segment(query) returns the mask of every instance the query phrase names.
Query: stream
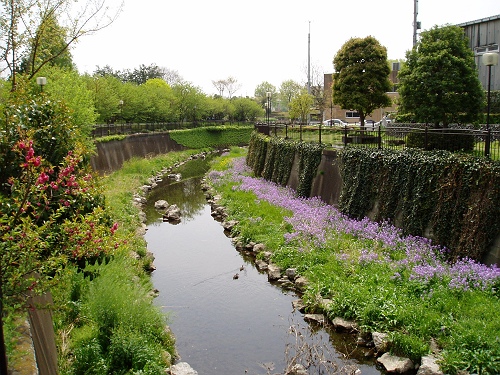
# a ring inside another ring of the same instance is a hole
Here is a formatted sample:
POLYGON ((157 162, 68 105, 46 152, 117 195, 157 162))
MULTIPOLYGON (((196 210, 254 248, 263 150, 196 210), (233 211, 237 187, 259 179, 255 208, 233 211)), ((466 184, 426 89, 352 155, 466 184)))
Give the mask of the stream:
MULTIPOLYGON (((292 301, 299 298, 295 293, 281 288, 268 282, 266 274, 257 270, 251 259, 236 251, 230 238, 225 235, 221 224, 212 218, 209 205, 201 188, 201 179, 209 167, 208 158, 191 160, 175 171, 183 177, 178 181, 166 177, 149 193, 146 211, 148 229, 145 236, 149 251, 154 254, 156 270, 152 274, 153 286, 161 292, 155 301, 168 316, 168 323, 176 338, 176 346, 182 362, 186 362, 201 375, 271 374, 283 373, 285 367, 299 354, 303 359, 315 352, 316 357, 326 359, 338 367, 355 366, 365 375, 382 374, 376 367, 372 358, 366 360, 353 342, 352 336, 329 332, 321 327, 314 327, 305 322, 301 313, 293 310, 292 301), (154 202, 161 199, 180 207, 182 215, 181 222, 177 224, 163 222, 161 214, 154 209, 154 202), (239 278, 232 278, 238 272, 239 278)), ((323 368, 314 365, 309 368, 309 374, 331 374, 323 368)))

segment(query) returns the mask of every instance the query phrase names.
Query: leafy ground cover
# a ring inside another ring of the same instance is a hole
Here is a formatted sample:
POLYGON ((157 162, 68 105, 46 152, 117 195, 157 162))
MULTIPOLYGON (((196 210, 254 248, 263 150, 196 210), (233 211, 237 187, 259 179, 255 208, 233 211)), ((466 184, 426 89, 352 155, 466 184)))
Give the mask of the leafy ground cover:
POLYGON ((303 298, 312 311, 324 297, 333 301, 325 310, 330 319, 337 316, 356 320, 366 332, 389 332, 392 353, 407 356, 416 361, 431 351, 432 345, 439 348, 442 368, 446 373, 455 374, 462 370, 482 374, 500 374, 500 321, 497 316, 500 306, 500 268, 480 264, 469 259, 461 259, 453 264, 445 262, 446 249, 434 245, 425 238, 402 235, 401 231, 387 223, 377 223, 366 220, 353 220, 316 198, 300 198, 291 190, 251 176, 245 162, 244 151, 237 149, 218 160, 206 178, 221 196, 232 218, 239 221, 237 229, 239 237, 245 241, 263 242, 273 254, 272 260, 283 269, 294 267, 310 281, 303 298))

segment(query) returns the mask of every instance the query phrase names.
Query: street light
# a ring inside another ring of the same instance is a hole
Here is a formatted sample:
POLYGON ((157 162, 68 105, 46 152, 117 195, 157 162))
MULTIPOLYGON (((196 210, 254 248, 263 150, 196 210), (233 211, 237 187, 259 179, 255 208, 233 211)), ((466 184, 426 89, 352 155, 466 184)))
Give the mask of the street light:
POLYGON ((43 92, 43 88, 46 84, 47 82, 47 78, 45 77, 37 77, 36 82, 40 87, 41 88, 41 92, 43 92))
POLYGON ((488 83, 487 106, 487 117, 486 126, 487 136, 485 144, 485 156, 488 157, 490 156, 490 132, 491 134, 490 125, 490 113, 491 93, 490 95, 491 89, 491 67, 498 65, 498 53, 490 52, 491 53, 486 53, 482 55, 482 61, 485 66, 488 66, 488 83))

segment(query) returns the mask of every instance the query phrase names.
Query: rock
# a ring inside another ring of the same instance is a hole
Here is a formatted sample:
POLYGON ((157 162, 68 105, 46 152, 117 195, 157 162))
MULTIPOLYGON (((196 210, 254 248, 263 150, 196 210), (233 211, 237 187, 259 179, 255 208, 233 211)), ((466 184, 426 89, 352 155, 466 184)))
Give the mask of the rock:
POLYGON ((294 281, 297 275, 297 269, 295 268, 289 268, 285 271, 285 275, 288 277, 289 280, 294 281))
POLYGON ((267 251, 264 251, 262 255, 263 255, 263 258, 268 264, 272 255, 272 253, 267 251))
POLYGON ((182 176, 180 175, 182 174, 179 173, 175 174, 170 174, 169 173, 168 178, 172 179, 176 181, 180 181, 182 176))
POLYGON ((392 355, 388 353, 384 353, 381 357, 377 359, 377 362, 381 364, 385 369, 388 373, 397 373, 401 374, 409 371, 414 368, 414 364, 410 359, 392 355))
POLYGON ((169 372, 172 375, 198 375, 198 372, 193 369, 192 368, 188 363, 184 362, 181 362, 171 366, 169 372))
POLYGON ((293 289, 294 287, 294 283, 293 283, 286 277, 281 277, 277 282, 282 288, 287 289, 293 289))
POLYGON ((304 321, 311 322, 322 325, 326 323, 326 320, 324 315, 322 314, 305 314, 304 317, 304 321))
POLYGON ((151 191, 152 187, 149 185, 143 185, 141 188, 141 190, 145 193, 149 193, 147 192, 151 191))
POLYGON ((444 374, 440 369, 439 365, 437 363, 437 358, 434 356, 430 355, 428 356, 424 356, 421 360, 421 364, 418 370, 417 375, 442 375, 444 374))
POLYGON ((305 312, 305 311, 306 306, 301 299, 297 299, 297 300, 292 301, 292 308, 293 306, 294 310, 297 310, 303 313, 305 312))
POLYGON ((233 229, 239 222, 235 220, 230 220, 222 223, 224 230, 231 232, 233 229))
POLYGON ((243 244, 239 239, 235 244, 235 249, 240 252, 244 250, 244 248, 243 244))
POLYGON ((339 317, 337 317, 333 319, 332 323, 336 330, 343 331, 353 332, 357 332, 359 329, 358 325, 354 322, 350 321, 348 321, 339 317))
POLYGON ((169 207, 169 203, 165 200, 157 200, 154 205, 156 209, 162 209, 160 210, 167 209, 169 207))
POLYGON ((389 343, 388 338, 388 334, 384 333, 377 332, 373 332, 372 335, 373 342, 375 347, 378 352, 382 352, 383 353, 387 351, 389 343))
POLYGON ((308 283, 307 279, 301 276, 300 276, 295 279, 295 285, 298 290, 302 291, 307 287, 308 283))
POLYGON ((247 243, 245 246, 245 250, 248 251, 253 251, 255 244, 255 243, 251 241, 252 242, 247 243))
POLYGON ((273 281, 277 280, 281 278, 281 270, 277 265, 273 264, 269 264, 267 269, 268 275, 268 279, 269 281, 273 281))
POLYGON ((181 213, 179 208, 177 205, 173 204, 174 205, 170 205, 163 216, 164 220, 169 221, 173 221, 175 222, 180 221, 181 215, 181 213))
POLYGON ((268 268, 268 263, 263 260, 259 259, 255 261, 255 264, 259 271, 260 270, 267 270, 268 268))
POLYGON ((265 245, 261 243, 257 243, 259 244, 254 244, 252 251, 255 253, 259 253, 265 251, 265 245))

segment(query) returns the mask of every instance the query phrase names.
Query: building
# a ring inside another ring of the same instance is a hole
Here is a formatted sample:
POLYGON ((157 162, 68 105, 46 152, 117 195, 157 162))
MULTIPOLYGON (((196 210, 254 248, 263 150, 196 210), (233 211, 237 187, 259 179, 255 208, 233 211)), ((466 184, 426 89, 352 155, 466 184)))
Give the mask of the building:
MULTIPOLYGON (((457 25, 464 29, 464 33, 469 39, 469 46, 474 52, 475 60, 478 71, 478 76, 484 89, 487 90, 488 78, 488 69, 483 63, 481 57, 484 53, 491 52, 499 53, 500 35, 500 15, 490 17, 464 23, 457 25)), ((500 66, 496 66, 491 68, 491 91, 500 90, 500 66)))

